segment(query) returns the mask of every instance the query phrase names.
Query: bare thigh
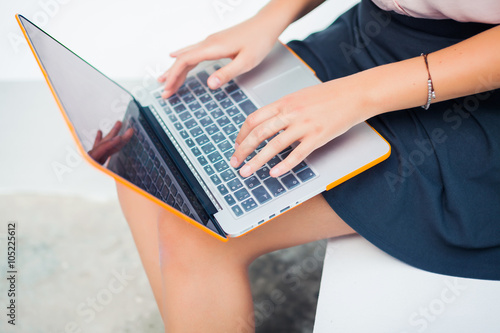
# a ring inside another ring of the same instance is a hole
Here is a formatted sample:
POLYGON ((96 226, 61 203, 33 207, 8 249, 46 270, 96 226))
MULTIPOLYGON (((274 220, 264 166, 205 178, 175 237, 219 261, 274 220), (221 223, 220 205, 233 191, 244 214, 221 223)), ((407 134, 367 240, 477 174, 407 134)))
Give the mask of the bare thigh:
POLYGON ((266 253, 322 239, 340 236, 355 233, 333 210, 322 196, 318 195, 250 232, 238 238, 232 238, 226 242, 220 241, 120 184, 117 184, 119 199, 125 216, 128 222, 145 269, 154 292, 158 304, 161 309, 161 270, 160 261, 168 259, 178 261, 180 265, 196 265, 196 261, 203 263, 214 259, 236 265, 248 265, 256 258, 266 253), (163 258, 159 259, 159 252, 163 258))

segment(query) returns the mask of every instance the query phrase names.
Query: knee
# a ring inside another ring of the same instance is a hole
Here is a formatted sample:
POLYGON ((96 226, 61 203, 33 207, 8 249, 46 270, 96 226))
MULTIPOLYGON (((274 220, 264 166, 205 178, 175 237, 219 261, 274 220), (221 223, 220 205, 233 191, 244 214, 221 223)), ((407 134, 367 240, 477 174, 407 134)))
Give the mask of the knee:
POLYGON ((174 214, 163 209, 159 214, 158 219, 158 228, 160 259, 161 267, 174 266, 178 269, 191 271, 218 266, 222 264, 237 265, 243 264, 244 260, 238 253, 235 253, 234 248, 230 242, 223 242, 203 231, 174 214))

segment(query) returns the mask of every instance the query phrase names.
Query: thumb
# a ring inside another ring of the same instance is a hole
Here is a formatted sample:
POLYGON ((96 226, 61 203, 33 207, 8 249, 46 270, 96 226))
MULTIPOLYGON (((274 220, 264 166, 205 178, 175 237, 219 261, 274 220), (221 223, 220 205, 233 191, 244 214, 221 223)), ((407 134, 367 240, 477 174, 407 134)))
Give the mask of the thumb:
POLYGON ((217 89, 224 84, 228 82, 237 76, 244 73, 248 71, 252 68, 250 61, 244 57, 240 54, 229 63, 212 74, 207 81, 208 86, 213 90, 217 89))

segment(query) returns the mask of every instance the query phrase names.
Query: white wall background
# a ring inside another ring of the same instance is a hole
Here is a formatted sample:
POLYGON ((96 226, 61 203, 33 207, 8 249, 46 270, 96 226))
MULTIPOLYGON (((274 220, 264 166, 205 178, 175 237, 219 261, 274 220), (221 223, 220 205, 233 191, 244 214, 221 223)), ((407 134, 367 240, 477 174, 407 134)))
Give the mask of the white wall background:
MULTIPOLYGON (((0 0, 0 110, 0 165, 0 193, 34 192, 41 193, 70 193, 100 199, 114 197, 113 182, 89 166, 74 159, 70 152, 73 144, 56 106, 47 89, 41 82, 43 78, 14 18, 15 13, 23 14, 50 34, 110 77, 119 81, 156 76, 173 62, 168 56, 169 52, 198 41, 212 33, 233 25, 255 14, 268 1, 262 0, 144 0, 140 1, 124 0, 33 0, 11 1, 0 0), (67 164, 73 162, 72 172, 59 176, 54 170, 54 163, 67 164), (40 83, 27 83, 33 80, 40 83)), ((288 28, 280 38, 284 42, 297 38, 303 38, 312 32, 326 27, 334 18, 357 2, 356 0, 329 0, 306 17, 288 28)))

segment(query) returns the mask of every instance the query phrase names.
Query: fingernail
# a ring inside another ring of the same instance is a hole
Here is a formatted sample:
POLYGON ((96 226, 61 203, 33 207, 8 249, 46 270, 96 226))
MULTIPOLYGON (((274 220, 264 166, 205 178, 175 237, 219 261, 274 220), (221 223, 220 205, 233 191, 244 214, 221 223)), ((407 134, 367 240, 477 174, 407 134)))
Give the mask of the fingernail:
POLYGON ((235 143, 234 147, 235 151, 239 146, 239 144, 237 143, 235 143))
POLYGON ((249 165, 245 165, 241 168, 240 172, 241 176, 245 177, 251 174, 251 167, 249 165))
POLYGON ((279 167, 275 166, 277 167, 275 167, 270 170, 270 176, 275 177, 279 176, 280 172, 281 171, 279 167))
POLYGON ((220 84, 220 79, 218 77, 214 76, 213 76, 209 78, 208 82, 207 82, 211 89, 214 90, 219 88, 220 84))
POLYGON ((236 168, 238 166, 238 162, 236 157, 234 156, 232 156, 230 160, 230 164, 231 166, 236 168))

